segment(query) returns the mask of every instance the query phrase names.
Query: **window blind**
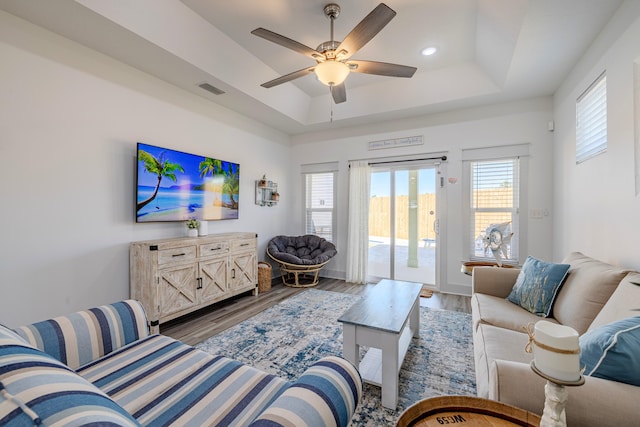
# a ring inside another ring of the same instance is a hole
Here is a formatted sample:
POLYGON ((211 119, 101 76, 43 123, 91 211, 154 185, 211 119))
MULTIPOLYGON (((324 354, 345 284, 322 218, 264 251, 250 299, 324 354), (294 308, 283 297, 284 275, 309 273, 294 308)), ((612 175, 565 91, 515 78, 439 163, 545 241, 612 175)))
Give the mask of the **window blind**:
POLYGON ((334 241, 334 194, 335 172, 326 172, 324 173, 309 173, 305 174, 305 230, 306 234, 314 234, 324 238, 330 241, 334 241))
POLYGON ((508 231, 514 233, 510 244, 506 245, 508 260, 514 262, 518 261, 517 239, 520 189, 519 176, 519 158, 481 161, 470 161, 470 169, 471 186, 470 196, 470 246, 469 251, 471 260, 494 259, 493 253, 487 247, 485 243, 486 231, 490 225, 509 223, 508 231))
POLYGON ((576 165, 607 150, 607 106, 606 75, 604 72, 577 100, 576 105, 576 165))

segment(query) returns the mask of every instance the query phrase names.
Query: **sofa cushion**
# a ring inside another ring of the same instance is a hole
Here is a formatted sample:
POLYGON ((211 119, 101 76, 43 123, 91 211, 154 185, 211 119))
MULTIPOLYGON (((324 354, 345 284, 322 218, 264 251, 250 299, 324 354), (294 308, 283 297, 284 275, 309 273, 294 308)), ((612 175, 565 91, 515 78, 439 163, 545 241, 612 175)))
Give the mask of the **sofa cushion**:
POLYGON ((472 293, 478 293, 496 296, 504 299, 508 297, 515 283, 520 272, 520 268, 504 268, 483 266, 481 267, 474 267, 472 271, 472 293))
POLYGON ((0 388, 2 392, 0 399, 0 426, 60 425, 87 425, 140 426, 137 422, 122 408, 100 390, 54 358, 28 344, 13 331, 0 325, 0 388))
POLYGON ((488 398, 489 394, 490 380, 490 372, 491 366, 495 360, 508 360, 526 363, 528 364, 532 360, 533 356, 525 351, 525 347, 528 342, 528 334, 481 323, 473 335, 473 343, 476 373, 477 396, 481 397, 488 398))
POLYGON ((290 385, 285 380, 230 359, 211 355, 163 335, 152 335, 122 348, 78 369, 78 373, 105 392, 144 425, 248 425, 290 385))
POLYGON ((548 317, 557 294, 567 274, 569 268, 569 264, 559 264, 551 263, 539 260, 529 255, 524 263, 513 288, 507 299, 515 304, 540 317, 548 317))
POLYGON ((630 384, 640 386, 640 315, 618 321, 590 330, 580 338, 581 353, 580 358, 581 365, 585 366, 585 374, 592 376, 630 384))
MULTIPOLYGON (((476 293, 472 295, 471 302, 473 323, 474 331, 481 324, 488 324, 508 329, 519 332, 524 332, 527 325, 531 322, 537 322, 540 317, 503 298, 490 295, 476 293)), ((548 318, 549 321, 556 322, 553 318, 548 318)))
POLYGON ((571 265, 569 272, 553 306, 553 317, 562 324, 574 328, 579 334, 583 334, 603 307, 623 278, 629 271, 589 257, 579 252, 572 252, 562 261, 571 265))
POLYGON ((316 235, 290 236, 279 235, 270 240, 267 246, 268 253, 274 258, 280 261, 297 265, 316 265, 324 263, 328 261, 336 255, 337 251, 334 244, 316 235))
POLYGON ((640 312, 640 273, 629 273, 621 282, 589 327, 589 330, 612 322, 630 317, 637 316, 640 312))

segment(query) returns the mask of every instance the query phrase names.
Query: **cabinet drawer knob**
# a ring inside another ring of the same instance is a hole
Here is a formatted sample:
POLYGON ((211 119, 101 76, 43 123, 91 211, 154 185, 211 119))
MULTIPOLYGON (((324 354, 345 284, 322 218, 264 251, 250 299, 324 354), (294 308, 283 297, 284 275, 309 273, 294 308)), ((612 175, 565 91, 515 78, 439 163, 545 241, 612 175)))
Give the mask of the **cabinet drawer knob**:
POLYGON ((172 254, 172 257, 177 257, 184 256, 187 254, 185 253, 180 253, 178 254, 172 254))

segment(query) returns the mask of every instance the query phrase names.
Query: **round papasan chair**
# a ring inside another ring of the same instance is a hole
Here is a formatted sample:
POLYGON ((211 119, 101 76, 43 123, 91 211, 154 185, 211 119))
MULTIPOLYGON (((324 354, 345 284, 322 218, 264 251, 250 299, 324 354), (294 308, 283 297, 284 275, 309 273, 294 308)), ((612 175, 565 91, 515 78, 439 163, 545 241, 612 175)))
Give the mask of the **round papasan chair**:
POLYGON ((315 235, 291 236, 286 236, 280 235, 271 239, 267 246, 267 255, 279 264, 283 283, 288 286, 295 287, 308 287, 317 285, 319 280, 319 273, 323 266, 327 264, 337 253, 335 245, 325 239, 315 235))

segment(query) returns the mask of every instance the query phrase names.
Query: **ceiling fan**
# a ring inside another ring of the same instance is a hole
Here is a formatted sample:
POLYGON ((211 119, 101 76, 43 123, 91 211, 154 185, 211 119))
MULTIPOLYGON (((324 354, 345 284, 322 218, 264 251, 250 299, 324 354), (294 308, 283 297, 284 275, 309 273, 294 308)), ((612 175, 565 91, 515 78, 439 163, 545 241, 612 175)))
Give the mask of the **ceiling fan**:
POLYGON ((382 2, 360 22, 346 37, 342 42, 334 41, 334 21, 339 15, 341 10, 339 4, 331 3, 325 6, 323 10, 325 15, 330 19, 330 41, 322 43, 315 49, 309 47, 291 39, 263 28, 253 29, 252 34, 300 53, 316 61, 315 65, 290 73, 262 84, 261 87, 270 88, 304 76, 314 72, 322 83, 329 86, 335 104, 346 102, 346 92, 344 82, 351 72, 365 73, 386 76, 411 78, 416 71, 416 67, 380 62, 349 59, 367 43, 395 17, 396 12, 382 2))

